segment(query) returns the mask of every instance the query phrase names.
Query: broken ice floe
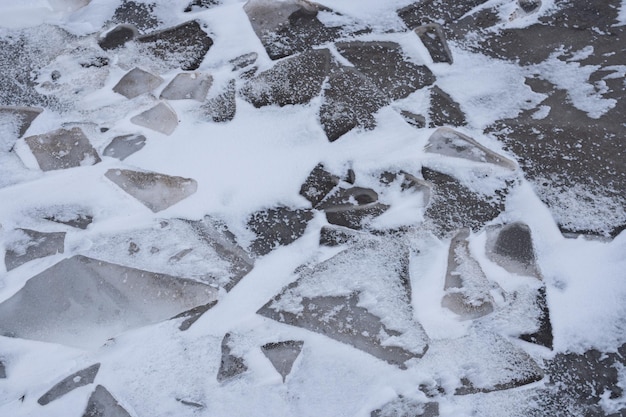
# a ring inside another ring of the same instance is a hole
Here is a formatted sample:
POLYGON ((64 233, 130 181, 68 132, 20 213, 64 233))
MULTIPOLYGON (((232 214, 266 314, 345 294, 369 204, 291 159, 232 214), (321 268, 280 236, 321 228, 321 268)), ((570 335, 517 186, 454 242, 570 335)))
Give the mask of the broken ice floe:
POLYGON ((146 138, 144 135, 136 134, 126 134, 128 135, 117 136, 113 138, 103 151, 103 156, 107 156, 116 158, 122 160, 126 159, 129 156, 140 150, 145 146, 146 138))
POLYGON ((312 205, 315 209, 319 203, 339 184, 340 178, 326 171, 322 164, 316 165, 302 185, 300 191, 300 195, 301 195, 311 202, 312 205))
POLYGON ((206 303, 215 300, 217 291, 210 286, 194 281, 127 267, 82 256, 75 256, 58 263, 33 277, 14 295, 0 304, 0 333, 4 335, 89 348, 97 347, 108 339, 123 331, 168 319, 181 312, 206 303))
POLYGON ((437 23, 433 23, 424 25, 414 28, 414 33, 416 33, 429 53, 433 62, 438 63, 442 62, 452 64, 453 62, 453 58, 447 43, 446 38, 442 26, 437 23))
POLYGON ((175 100, 190 99, 201 102, 204 101, 212 84, 212 77, 208 74, 195 73, 180 73, 169 83, 161 93, 160 99, 175 100))
POLYGON ((290 373, 294 363, 300 354, 304 343, 303 341, 297 341, 289 340, 291 341, 275 342, 266 344, 261 347, 264 354, 270 361, 274 367, 282 377, 284 383, 286 378, 290 373))
POLYGON ((220 367, 218 371, 217 378, 217 382, 224 382, 233 378, 245 372, 248 368, 244 361, 241 357, 231 354, 231 348, 232 339, 230 334, 226 334, 223 339, 221 345, 221 356, 220 367))
POLYGON ((478 162, 482 162, 491 163, 509 169, 514 170, 518 167, 514 162, 492 151, 465 134, 446 127, 440 127, 429 138, 426 147, 426 152, 437 153, 445 156, 462 158, 478 162))
POLYGON ((436 402, 425 402, 401 396, 398 397, 398 398, 371 412, 370 417, 439 417, 439 404, 436 402))
POLYGON ((254 262, 250 257, 237 243, 234 237, 223 224, 207 216, 205 219, 195 221, 176 219, 157 219, 148 226, 115 233, 100 233, 93 236, 91 246, 81 253, 106 261, 123 265, 196 280, 217 288, 221 287, 228 291, 236 285, 253 267, 254 262))
POLYGON ((41 170, 46 171, 70 168, 95 164, 101 162, 100 158, 81 129, 76 127, 69 130, 61 129, 45 134, 27 137, 24 140, 35 158, 41 170))
POLYGON ((110 392, 106 388, 101 385, 98 385, 89 398, 86 408, 83 414, 83 417, 93 417, 97 416, 108 417, 132 417, 128 412, 110 392))
POLYGON ((128 24, 120 24, 100 35, 98 41, 98 45, 104 50, 111 50, 122 46, 129 41, 137 37, 139 33, 135 26, 128 24))
POLYGON ((340 54, 353 64, 355 68, 366 76, 383 92, 393 100, 404 98, 418 89, 431 85, 435 82, 435 77, 428 67, 412 63, 405 57, 399 44, 392 42, 370 42, 355 41, 351 42, 338 42, 336 47, 340 54))
POLYGON ((160 102, 155 106, 131 118, 130 120, 134 125, 142 126, 167 135, 171 135, 178 125, 178 117, 177 115, 170 105, 165 102, 160 102))
POLYGON ((277 207, 253 213, 249 218, 247 222, 249 228, 257 236, 250 246, 250 251, 258 255, 266 255, 280 245, 288 245, 303 235, 308 223, 313 217, 313 212, 309 209, 293 209, 286 207, 277 207))
POLYGON ((523 275, 531 276, 541 279, 541 274, 538 267, 530 228, 525 224, 517 222, 503 226, 490 228, 487 231, 487 244, 486 253, 488 258, 510 272, 523 275))
POLYGON ((74 373, 65 378, 56 384, 36 401, 41 405, 44 406, 53 401, 61 397, 75 389, 93 383, 100 367, 100 363, 97 363, 89 367, 74 373))
POLYGON ((444 287, 446 293, 442 301, 442 305, 464 318, 469 319, 478 318, 494 311, 494 300, 490 293, 491 286, 479 264, 470 253, 468 240, 469 231, 465 228, 453 238, 449 250, 448 263, 444 287))
POLYGON ((350 248, 315 266, 300 270, 297 280, 259 310, 259 314, 272 319, 322 334, 366 352, 380 359, 403 368, 408 360, 421 357, 427 349, 427 337, 419 323, 414 321, 410 301, 410 286, 408 276, 408 249, 400 243, 389 239, 379 241, 373 240, 350 248))
POLYGON ((157 88, 164 80, 160 77, 139 68, 134 68, 122 77, 118 83, 113 87, 113 91, 131 99, 143 94, 150 92, 157 88))
POLYGON ((431 89, 429 115, 430 120, 429 125, 430 128, 448 125, 455 126, 464 126, 467 122, 465 115, 461 109, 459 103, 453 100, 451 96, 435 84, 431 89))
POLYGON ((331 224, 342 226, 354 229, 359 229, 366 228, 369 222, 374 218, 385 212, 390 206, 378 202, 378 195, 374 190, 360 187, 354 187, 346 189, 340 188, 335 192, 326 197, 317 207, 325 212, 327 220, 331 224))
POLYGON ((164 210, 190 196, 196 192, 197 188, 197 182, 192 179, 149 172, 144 172, 121 169, 111 169, 106 172, 105 176, 114 183, 154 212, 158 212, 164 210))
POLYGON ((26 229, 17 229, 12 233, 12 238, 6 244, 5 258, 5 263, 7 271, 14 269, 32 260, 58 254, 64 252, 65 232, 49 232, 49 233, 26 229))

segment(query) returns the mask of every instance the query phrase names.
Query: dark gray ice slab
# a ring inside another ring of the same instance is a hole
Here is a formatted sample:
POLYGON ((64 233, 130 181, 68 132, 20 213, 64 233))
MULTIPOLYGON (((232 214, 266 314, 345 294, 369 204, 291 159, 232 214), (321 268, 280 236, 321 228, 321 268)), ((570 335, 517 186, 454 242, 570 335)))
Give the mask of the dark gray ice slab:
POLYGON ((418 36, 428 51, 434 63, 446 63, 453 64, 453 57, 447 43, 444 31, 441 25, 437 23, 432 23, 416 27, 414 31, 418 36))
MULTIPOLYGON (((610 414, 602 408, 602 402, 609 400, 618 400, 624 393, 624 387, 620 381, 620 375, 620 371, 626 364, 626 343, 611 352, 604 352, 594 349, 581 353, 566 352, 557 354, 553 359, 546 361, 546 389, 539 397, 537 407, 550 415, 560 417, 576 415, 595 417, 604 417, 610 414)), ((609 416, 622 417, 626 409, 622 407, 621 411, 609 416)))
POLYGON ((93 165, 102 161, 88 139, 80 128, 76 127, 69 130, 61 129, 42 135, 31 136, 24 139, 38 163, 39 167, 44 171, 63 169, 82 166, 93 165))
POLYGON ((263 255, 267 254, 279 246, 288 245, 303 235, 308 223, 313 217, 313 211, 309 209, 293 209, 286 207, 277 207, 257 212, 251 215, 247 222, 249 228, 257 237, 250 246, 250 251, 258 255, 263 255))
POLYGON ((421 401, 401 396, 398 397, 398 398, 371 412, 370 417, 435 417, 439 416, 439 404, 436 402, 431 402, 425 403, 421 401))
POLYGON ((64 248, 65 232, 51 232, 49 233, 26 229, 16 229, 13 240, 6 243, 5 262, 7 272, 35 259, 41 258, 58 254, 64 252, 64 248))
POLYGON ((436 153, 447 156, 466 159, 479 162, 492 163, 514 171, 517 167, 516 163, 502 156, 482 145, 472 138, 462 133, 446 127, 440 127, 429 138, 424 151, 431 153, 436 153))
POLYGON ((442 305, 465 319, 472 319, 484 316, 494 311, 494 300, 490 293, 490 285, 480 265, 470 253, 468 239, 469 231, 465 229, 456 234, 452 240, 449 251, 447 269, 444 286, 445 294, 442 301, 442 305))
POLYGON ((111 21, 118 23, 125 23, 134 25, 142 32, 157 26, 161 23, 154 14, 154 10, 155 4, 150 1, 143 1, 123 0, 120 5, 115 11, 111 21))
POLYGON ((154 212, 158 212, 164 210, 190 196, 196 192, 197 188, 197 182, 192 179, 149 172, 145 172, 117 169, 111 169, 106 172, 105 176, 114 183, 154 212))
POLYGON ((339 184, 340 178, 325 170, 324 166, 321 164, 316 165, 300 188, 300 194, 308 200, 309 200, 314 208, 339 184))
POLYGON ((204 74, 195 72, 193 73, 180 73, 169 83, 161 93, 160 99, 175 100, 190 99, 202 102, 204 101, 211 86, 213 81, 212 77, 208 74, 204 74))
MULTIPOLYGON (((13 126, 17 137, 23 136, 37 116, 43 112, 43 108, 33 107, 7 106, 0 106, 0 123, 5 126, 9 125, 13 126)), ((5 149, 4 144, 0 151, 9 151, 11 147, 5 149)))
POLYGON ((329 223, 354 229, 359 229, 366 228, 369 222, 374 218, 385 212, 390 207, 384 204, 378 203, 378 195, 373 189, 358 187, 353 187, 348 189, 341 188, 326 197, 316 208, 324 210, 329 223))
POLYGON ((531 276, 541 279, 542 277, 538 267, 533 242, 530 228, 524 223, 516 222, 504 226, 491 228, 488 231, 486 249, 487 257, 492 261, 498 264, 508 271, 514 273, 531 276))
POLYGON ((389 98, 365 75, 354 68, 345 66, 333 69, 328 80, 328 84, 323 93, 323 102, 320 108, 319 115, 320 122, 329 141, 333 142, 354 128, 373 129, 376 125, 374 114, 389 103, 389 98))
POLYGON ((465 186, 452 176, 424 167, 422 171, 422 177, 433 185, 432 197, 425 213, 425 217, 431 221, 439 234, 446 234, 453 231, 465 228, 469 228, 475 231, 482 229, 485 224, 498 216, 504 209, 504 204, 508 188, 499 189, 492 195, 484 195, 465 186))
POLYGON ((98 42, 99 46, 104 50, 111 50, 122 46, 139 35, 138 31, 136 27, 130 24, 120 24, 99 37, 98 42))
POLYGON ((397 11, 400 17, 409 28, 414 28, 421 25, 434 22, 442 23, 448 23, 458 19, 476 7, 486 2, 486 0, 454 0, 450 1, 434 0, 427 0, 423 1, 418 1, 397 11))
POLYGON ((427 349, 427 338, 419 323, 414 321, 410 301, 410 285, 408 279, 408 249, 397 241, 391 239, 383 241, 370 241, 350 248, 315 266, 301 269, 297 280, 259 310, 259 314, 277 321, 306 329, 355 347, 380 359, 403 368, 408 360, 421 357, 427 349))
POLYGON ((218 123, 225 123, 233 120, 236 114, 236 85, 235 80, 230 80, 223 91, 222 91, 214 97, 209 98, 201 108, 203 114, 207 116, 209 120, 218 123))
POLYGON ((261 73, 256 77, 245 84, 241 90, 242 96, 256 107, 271 105, 283 106, 308 103, 321 92, 323 83, 330 71, 331 56, 328 49, 320 49, 305 52, 278 62, 270 69, 261 73))
POLYGON ((315 45, 320 45, 335 39, 342 33, 342 27, 327 27, 318 18, 318 12, 332 13, 332 11, 324 6, 313 2, 307 1, 290 0, 281 2, 276 2, 265 0, 249 0, 244 6, 244 10, 248 16, 253 29, 265 48, 270 58, 274 60, 305 51, 315 45))
POLYGON ((40 405, 44 406, 53 401, 61 397, 75 389, 93 383, 100 367, 100 362, 89 367, 74 373, 65 378, 55 385, 37 400, 40 405))
POLYGON ((270 361, 274 367, 281 375, 284 383, 284 381, 291 371, 294 363, 300 354, 304 343, 303 341, 297 341, 289 340, 291 341, 275 342, 266 344, 262 346, 262 350, 265 355, 270 361))
POLYGON ((466 118, 458 103, 451 98, 449 94, 444 91, 436 85, 431 88, 429 118, 430 119, 429 126, 430 128, 448 125, 455 126, 462 126, 466 124, 466 118))
POLYGON ((130 120, 134 125, 142 126, 167 135, 171 135, 178 125, 178 117, 177 115, 170 105, 164 101, 151 108, 131 118, 130 120))
POLYGON ((110 392, 105 387, 98 385, 90 397, 86 408, 82 417, 132 417, 128 412, 110 392))
POLYGON ((147 49, 156 59, 160 59, 172 66, 177 67, 185 71, 192 71, 197 69, 203 61, 206 54, 213 44, 212 38, 203 30, 202 26, 198 21, 192 20, 171 28, 141 36, 136 40, 140 43, 145 45, 147 49))
POLYGON ((134 68, 122 77, 118 83, 113 87, 113 91, 131 99, 143 94, 150 92, 158 87, 163 82, 162 78, 139 68, 134 68))
POLYGON ((168 319, 182 312, 216 299, 216 289, 199 282, 122 266, 82 256, 75 256, 58 263, 30 279, 22 289, 0 305, 0 333, 4 335, 89 348, 97 347, 106 340, 123 331, 168 319))
POLYGON ((242 357, 231 354, 232 347, 229 345, 232 343, 230 334, 226 334, 223 339, 221 345, 221 351, 222 353, 220 365, 217 376, 217 382, 223 382, 232 379, 243 373, 248 369, 242 357))
POLYGON ((146 136, 139 134, 129 134, 115 137, 107 147, 103 150, 103 156, 107 156, 116 158, 122 160, 126 159, 129 156, 142 149, 145 145, 146 141, 146 136))
POLYGON ((399 44, 392 42, 370 42, 355 41, 335 43, 337 50, 361 72, 366 76, 383 92, 393 100, 404 98, 413 92, 435 82, 435 77, 427 66, 414 64, 406 58, 399 44))

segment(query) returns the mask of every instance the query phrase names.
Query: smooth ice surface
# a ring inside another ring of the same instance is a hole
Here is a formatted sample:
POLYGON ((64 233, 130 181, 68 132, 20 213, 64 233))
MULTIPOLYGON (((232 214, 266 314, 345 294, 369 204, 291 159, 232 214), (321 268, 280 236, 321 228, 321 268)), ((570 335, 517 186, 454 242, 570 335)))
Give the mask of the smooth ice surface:
POLYGON ((302 351, 304 341, 286 341, 280 342, 270 343, 262 346, 263 354, 270 360, 272 364, 280 374, 284 382, 291 371, 294 363, 302 351))
POLYGON ((164 80, 160 77, 150 73, 140 68, 134 68, 122 77, 118 83, 113 87, 113 91, 131 99, 143 94, 150 92, 159 86, 164 80))
POLYGON ((183 311, 208 302, 216 298, 216 290, 204 284, 163 274, 152 273, 81 256, 75 256, 60 262, 32 278, 12 297, 0 304, 0 328, 3 335, 58 343, 81 347, 94 348, 119 333, 128 329, 165 320, 183 311))
POLYGON ((35 158, 40 169, 44 171, 56 170, 95 164, 101 161, 100 157, 90 143, 88 139, 80 128, 76 127, 69 130, 63 129, 59 129, 46 134, 27 137, 24 140, 35 158))
POLYGON ((195 73, 182 73, 177 75, 165 88, 161 93, 160 98, 171 100, 192 99, 200 102, 204 101, 209 90, 212 84, 212 77, 208 74, 195 73))
POLYGON ((178 117, 172 107, 165 102, 160 102, 155 106, 131 118, 131 122, 136 125, 145 127, 152 130, 159 132, 166 135, 172 135, 178 124, 178 117))
POLYGON ((100 364, 98 363, 89 367, 74 373, 68 376, 54 386, 36 401, 41 405, 45 405, 59 398, 77 388, 93 383, 98 372, 100 364))

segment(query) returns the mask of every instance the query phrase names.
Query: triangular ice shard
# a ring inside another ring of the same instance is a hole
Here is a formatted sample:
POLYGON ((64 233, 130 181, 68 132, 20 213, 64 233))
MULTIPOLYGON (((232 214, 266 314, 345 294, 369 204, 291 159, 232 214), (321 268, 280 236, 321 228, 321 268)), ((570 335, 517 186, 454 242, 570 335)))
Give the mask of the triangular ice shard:
POLYGON ((70 375, 55 385, 36 401, 41 405, 45 405, 61 397, 75 389, 89 384, 93 383, 100 367, 100 362, 87 368, 81 370, 70 375))
POLYGON ((291 371, 294 363, 301 351, 304 341, 285 341, 283 342, 269 343, 263 346, 262 345, 262 350, 265 355, 270 361, 274 367, 281 375, 284 383, 287 376, 291 371))
POLYGON ((221 349, 222 353, 219 371, 217 377, 218 382, 223 382, 233 378, 243 373, 248 369, 242 357, 231 354, 231 348, 230 344, 231 338, 231 334, 226 334, 222 340, 221 349))

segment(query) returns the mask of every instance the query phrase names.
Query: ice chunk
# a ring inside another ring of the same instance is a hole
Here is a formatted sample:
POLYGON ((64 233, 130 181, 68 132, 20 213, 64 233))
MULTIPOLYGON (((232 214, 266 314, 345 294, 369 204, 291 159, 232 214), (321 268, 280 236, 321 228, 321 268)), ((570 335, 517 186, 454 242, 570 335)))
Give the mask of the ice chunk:
POLYGON ((348 189, 339 189, 321 202, 317 207, 325 212, 328 222, 332 224, 357 229, 365 228, 371 219, 380 215, 390 207, 377 202, 378 196, 374 190, 360 187, 353 187, 348 189))
POLYGON ((422 193, 422 199, 423 205, 426 206, 430 200, 432 192, 432 184, 411 174, 401 170, 402 171, 396 172, 384 171, 380 176, 380 182, 385 185, 389 185, 396 181, 400 181, 400 190, 404 192, 422 193))
POLYGON ((462 126, 466 124, 466 118, 458 103, 451 98, 449 94, 444 91, 436 85, 431 88, 429 116, 430 121, 428 126, 432 128, 447 125, 458 126, 462 126))
POLYGON ((490 285, 480 265, 472 256, 469 250, 469 244, 467 240, 470 231, 466 229, 459 232, 452 240, 449 251, 448 263, 444 287, 446 293, 442 301, 442 305, 466 319, 478 318, 491 313, 494 309, 494 300, 490 293, 490 285))
POLYGON ((413 399, 401 396, 398 397, 398 398, 386 404, 381 408, 371 412, 370 417, 435 417, 439 416, 439 404, 436 402, 430 402, 426 403, 413 399))
POLYGON ((202 107, 202 111, 208 116, 211 121, 218 123, 223 123, 228 122, 234 119, 236 112, 236 95, 235 80, 230 80, 227 85, 224 91, 223 91, 216 96, 209 99, 202 107))
POLYGON ((479 162, 485 162, 495 164, 514 171, 517 167, 516 163, 492 151, 479 143, 470 137, 462 133, 446 127, 440 127, 429 137, 425 152, 436 153, 446 156, 461 158, 479 162))
POLYGON ((433 184, 433 190, 432 197, 425 213, 426 218, 433 223, 438 234, 446 234, 452 231, 470 227, 473 231, 479 230, 488 222, 497 217, 504 209, 504 204, 508 188, 497 189, 492 195, 485 195, 469 188, 453 177, 426 167, 422 167, 422 175, 425 180, 433 184))
POLYGON ((76 127, 69 130, 60 129, 46 134, 28 137, 24 139, 36 160, 40 168, 44 171, 56 170, 95 164, 101 162, 100 158, 81 129, 76 127))
POLYGON ((399 44, 392 42, 382 42, 378 41, 372 42, 353 41, 351 42, 340 42, 336 44, 337 50, 361 72, 371 80, 376 86, 393 100, 404 98, 413 92, 419 89, 434 83, 435 77, 426 66, 415 64, 406 59, 399 44))
POLYGON ((160 98, 171 100, 192 99, 200 102, 204 101, 211 86, 213 79, 209 74, 203 74, 195 72, 193 73, 180 73, 169 83, 161 93, 160 98))
POLYGON ((446 38, 442 26, 437 23, 430 23, 432 24, 423 25, 416 28, 414 30, 428 51, 434 63, 446 63, 453 64, 453 58, 447 43, 446 38))
POLYGON ((122 77, 118 83, 113 87, 113 91, 122 95, 130 99, 134 98, 142 94, 148 93, 156 88, 163 82, 162 78, 139 68, 134 68, 122 77))
POLYGON ((524 223, 518 222, 499 227, 489 228, 488 233, 486 253, 489 259, 498 264, 510 272, 534 277, 541 279, 542 277, 537 264, 530 228, 524 223))
POLYGON ((548 307, 545 287, 541 287, 537 291, 535 302, 535 307, 539 310, 539 314, 537 318, 537 326, 536 331, 520 335, 520 339, 546 347, 549 349, 553 349, 553 334, 550 316, 550 311, 548 307))
POLYGON ((41 405, 45 405, 61 397, 75 389, 93 383, 100 367, 100 363, 97 363, 87 368, 83 369, 68 376, 55 385, 36 401, 41 405))
POLYGON ((300 194, 308 200, 309 200, 314 208, 329 194, 332 189, 339 184, 340 178, 334 175, 325 170, 323 164, 320 163, 313 169, 301 187, 300 194))
POLYGON ((341 67, 332 71, 328 81, 328 85, 325 89, 323 95, 324 100, 320 108, 319 115, 320 122, 329 141, 333 142, 354 128, 373 129, 376 125, 374 114, 381 108, 388 104, 389 100, 385 94, 381 91, 362 73, 351 67, 341 67))
POLYGON ((138 31, 136 27, 132 25, 128 24, 121 24, 101 35, 98 41, 99 46, 104 50, 108 50, 117 48, 124 45, 127 42, 133 39, 138 36, 138 31))
POLYGON ((140 150, 145 146, 146 138, 144 135, 136 134, 129 134, 115 137, 107 147, 103 150, 103 155, 113 157, 122 160, 126 159, 129 156, 140 150))
POLYGON ((158 212, 166 209, 195 193, 197 189, 197 182, 192 179, 149 172, 145 172, 117 169, 111 169, 106 172, 105 176, 114 183, 154 212, 158 212))
POLYGON ((304 104, 309 102, 321 92, 323 83, 330 71, 331 56, 328 49, 319 49, 305 52, 296 56, 277 62, 274 66, 246 83, 241 90, 241 94, 256 107, 260 107, 275 104, 282 106, 293 104, 304 104))
POLYGON ((291 371, 294 363, 300 354, 304 341, 294 341, 289 341, 270 343, 262 346, 262 350, 265 355, 270 361, 274 367, 281 375, 284 383, 287 376, 291 371))
POLYGON ((488 0, 468 0, 447 2, 444 8, 439 1, 433 0, 418 1, 397 11, 398 15, 405 23, 411 29, 423 24, 432 22, 449 23, 460 18, 473 9, 481 4, 485 3, 488 0))
POLYGON ((243 69, 253 64, 257 60, 258 56, 257 52, 252 52, 237 57, 229 61, 232 66, 233 72, 238 70, 243 69))
POLYGON ((165 102, 161 102, 150 109, 143 112, 131 118, 130 121, 133 123, 167 135, 172 135, 178 124, 178 117, 174 110, 165 102))
POLYGON ((231 354, 231 334, 226 334, 223 339, 221 345, 221 350, 222 354, 221 359, 220 366, 217 377, 217 382, 223 382, 233 378, 243 373, 248 369, 244 361, 241 357, 237 356, 231 354))
POLYGON ((82 417, 132 417, 120 404, 105 387, 98 385, 90 397, 86 408, 82 417))
POLYGON ((422 115, 418 114, 405 110, 400 110, 400 114, 407 123, 419 129, 426 127, 426 118, 422 115))
POLYGON ((178 67, 185 71, 192 71, 198 68, 212 45, 213 41, 203 29, 198 21, 192 20, 171 28, 138 37, 137 41, 145 45, 147 49, 155 58, 160 59, 174 67, 178 67))
POLYGON ((304 232, 308 223, 313 217, 313 212, 308 209, 291 209, 287 207, 277 207, 257 212, 251 215, 247 223, 251 231, 255 233, 257 237, 250 246, 250 250, 257 255, 263 255, 267 254, 280 245, 288 245, 300 237, 304 232))
POLYGON ((341 33, 341 27, 327 27, 318 18, 318 13, 322 11, 333 13, 331 9, 311 1, 291 0, 277 2, 269 0, 249 0, 244 6, 244 10, 247 14, 254 31, 265 48, 270 58, 274 60, 305 51, 315 45, 326 43, 338 37, 341 33))
POLYGON ((7 271, 14 269, 32 260, 53 255, 64 252, 64 248, 65 232, 55 232, 47 233, 34 230, 24 229, 17 229, 14 234, 14 239, 8 242, 5 254, 5 262, 7 271))
MULTIPOLYGON (((43 112, 43 109, 35 107, 4 106, 0 106, 0 122, 3 125, 10 125, 14 127, 17 137, 23 136, 37 116, 43 112)), ((4 151, 8 151, 10 147, 5 150, 3 146, 0 150, 4 151)))
POLYGON ((82 256, 75 256, 58 263, 32 278, 12 297, 0 304, 0 332, 5 335, 89 348, 97 347, 107 339, 126 330, 168 319, 177 314, 216 299, 217 290, 199 282, 122 266, 82 256))
POLYGON ((356 245, 313 267, 301 268, 297 281, 287 287, 257 313, 280 322, 296 326, 322 334, 366 352, 380 359, 403 368, 407 360, 421 357, 427 349, 427 338, 419 323, 414 321, 410 300, 410 287, 408 275, 408 249, 401 243, 392 238, 378 240, 374 239, 356 245))
POLYGON ((50 206, 35 210, 34 215, 41 216, 43 219, 57 223, 63 224, 80 229, 86 229, 93 221, 93 216, 90 210, 87 208, 79 206, 67 205, 59 205, 55 206, 50 206))

